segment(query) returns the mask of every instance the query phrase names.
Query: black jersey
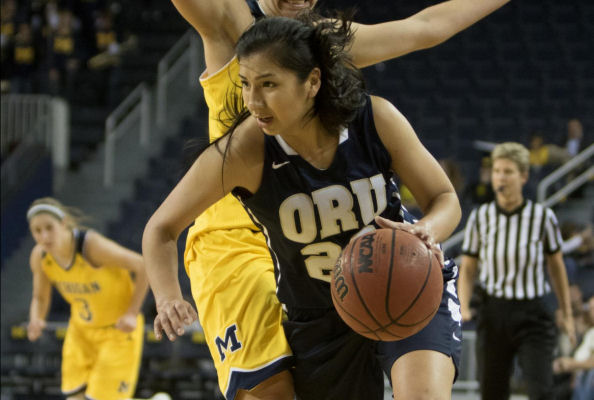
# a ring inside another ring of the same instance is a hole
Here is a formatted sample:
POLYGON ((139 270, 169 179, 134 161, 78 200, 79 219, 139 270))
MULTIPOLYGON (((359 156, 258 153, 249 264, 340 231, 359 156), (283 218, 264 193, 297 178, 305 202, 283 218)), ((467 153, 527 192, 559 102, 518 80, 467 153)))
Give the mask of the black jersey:
POLYGON ((234 191, 254 221, 264 232, 274 262, 277 281, 277 293, 281 302, 290 307, 299 308, 332 308, 329 287, 332 269, 342 249, 357 232, 374 223, 375 214, 397 221, 403 221, 400 198, 391 170, 391 157, 381 142, 374 124, 370 97, 355 119, 341 134, 339 144, 332 164, 325 170, 317 169, 302 158, 284 142, 280 136, 265 136, 265 151, 263 173, 260 188, 252 196, 239 190, 234 191))

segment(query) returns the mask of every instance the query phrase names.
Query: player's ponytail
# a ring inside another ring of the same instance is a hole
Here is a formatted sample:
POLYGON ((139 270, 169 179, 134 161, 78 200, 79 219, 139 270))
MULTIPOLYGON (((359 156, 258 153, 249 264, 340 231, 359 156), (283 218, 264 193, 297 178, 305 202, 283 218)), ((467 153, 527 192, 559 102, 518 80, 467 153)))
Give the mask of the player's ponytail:
POLYGON ((326 129, 334 134, 338 134, 340 129, 348 124, 355 118, 357 111, 365 102, 365 86, 361 72, 354 66, 347 50, 352 42, 353 34, 350 26, 354 11, 346 13, 340 13, 334 18, 330 19, 321 17, 314 13, 302 13, 298 19, 312 28, 311 44, 317 64, 321 71, 322 83, 315 100, 315 112, 326 129))
MULTIPOLYGON (((299 81, 304 82, 316 67, 320 70, 321 85, 316 95, 313 106, 306 116, 308 118, 318 117, 327 132, 337 136, 356 116, 359 109, 366 101, 364 81, 361 72, 354 67, 346 50, 351 43, 353 35, 349 20, 353 13, 341 14, 332 19, 324 18, 312 11, 303 12, 297 19, 281 17, 267 17, 258 21, 239 38, 236 48, 238 61, 255 53, 264 53, 280 67, 293 72, 299 81)), ((240 95, 235 89, 228 94, 225 109, 219 116, 219 121, 229 128, 227 133, 229 137, 224 148, 219 147, 219 143, 214 143, 225 158, 231 143, 234 129, 250 115, 240 95)))
MULTIPOLYGON (((365 87, 361 72, 354 67, 346 50, 351 43, 353 35, 349 20, 353 13, 341 14, 332 19, 324 18, 310 10, 299 15, 297 19, 281 17, 271 17, 263 18, 242 34, 235 48, 239 60, 255 53, 265 52, 279 66, 293 72, 301 81, 305 81, 314 68, 319 68, 321 72, 321 85, 308 118, 318 117, 326 130, 330 133, 336 135, 355 118, 357 111, 365 102, 365 87)), ((226 114, 235 117, 235 121, 246 118, 244 106, 241 102, 242 112, 237 113, 237 107, 227 107, 226 114)), ((238 100, 228 101, 230 105, 237 104, 238 100)), ((237 122, 231 126, 237 126, 237 122)))

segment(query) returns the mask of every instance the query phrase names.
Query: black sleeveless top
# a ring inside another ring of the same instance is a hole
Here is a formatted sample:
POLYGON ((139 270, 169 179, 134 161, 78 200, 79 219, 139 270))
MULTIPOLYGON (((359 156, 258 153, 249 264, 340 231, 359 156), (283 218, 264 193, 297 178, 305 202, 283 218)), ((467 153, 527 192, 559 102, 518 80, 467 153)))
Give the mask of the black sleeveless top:
POLYGON ((361 107, 355 120, 342 132, 336 153, 331 165, 325 170, 317 169, 302 158, 284 142, 280 136, 265 135, 265 154, 261 185, 255 195, 238 188, 233 192, 243 204, 255 223, 265 235, 274 263, 280 301, 290 307, 301 308, 332 308, 329 285, 332 270, 341 250, 349 241, 351 237, 365 227, 374 224, 375 215, 402 222, 404 216, 398 191, 391 168, 391 157, 378 136, 373 119, 371 100, 368 96, 366 104, 361 107))

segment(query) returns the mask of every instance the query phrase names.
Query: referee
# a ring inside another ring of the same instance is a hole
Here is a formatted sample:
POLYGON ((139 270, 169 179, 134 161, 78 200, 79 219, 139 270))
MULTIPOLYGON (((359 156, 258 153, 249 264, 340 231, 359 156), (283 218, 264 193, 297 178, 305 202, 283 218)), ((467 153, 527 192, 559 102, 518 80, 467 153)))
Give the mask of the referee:
POLYGON ((552 210, 532 201, 524 199, 522 189, 528 180, 529 162, 529 151, 519 143, 508 142, 496 146, 492 152, 492 183, 496 199, 473 210, 466 225, 459 282, 459 290, 462 318, 466 321, 470 319, 469 304, 475 280, 478 274, 481 299, 478 315, 476 347, 481 396, 483 400, 499 400, 508 399, 510 395, 510 381, 514 358, 518 357, 527 392, 531 400, 554 399, 552 364, 557 332, 552 310, 548 309, 543 300, 550 291, 549 279, 563 313, 563 326, 575 344, 575 331, 571 309, 567 276, 561 252, 561 237, 555 215, 552 210), (545 265, 547 266, 548 280, 546 276, 545 265))

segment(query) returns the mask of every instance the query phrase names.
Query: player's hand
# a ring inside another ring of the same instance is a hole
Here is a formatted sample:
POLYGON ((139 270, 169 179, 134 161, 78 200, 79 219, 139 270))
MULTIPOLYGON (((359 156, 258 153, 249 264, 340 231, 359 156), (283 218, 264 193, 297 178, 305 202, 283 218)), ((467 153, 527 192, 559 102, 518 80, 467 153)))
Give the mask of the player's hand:
POLYGON ((189 325, 197 320, 197 314, 193 307, 187 302, 182 299, 175 299, 171 300, 166 300, 157 304, 157 315, 154 322, 154 329, 155 337, 160 341, 164 332, 170 340, 173 341, 179 336, 183 335, 185 331, 184 326, 189 325))
POLYGON ((137 325, 137 315, 130 313, 124 313, 118 320, 115 325, 115 328, 123 332, 128 333, 134 331, 137 325))
POLYGON ((46 324, 45 320, 40 319, 36 319, 30 321, 27 326, 27 336, 30 341, 36 341, 41 335, 46 326, 46 324))
POLYGON ((442 270, 444 266, 444 256, 438 244, 434 241, 433 235, 429 226, 422 223, 412 224, 398 222, 392 221, 382 217, 376 216, 375 221, 381 228, 392 229, 400 229, 412 234, 420 238, 424 242, 428 249, 432 251, 435 256, 436 256, 442 270))

